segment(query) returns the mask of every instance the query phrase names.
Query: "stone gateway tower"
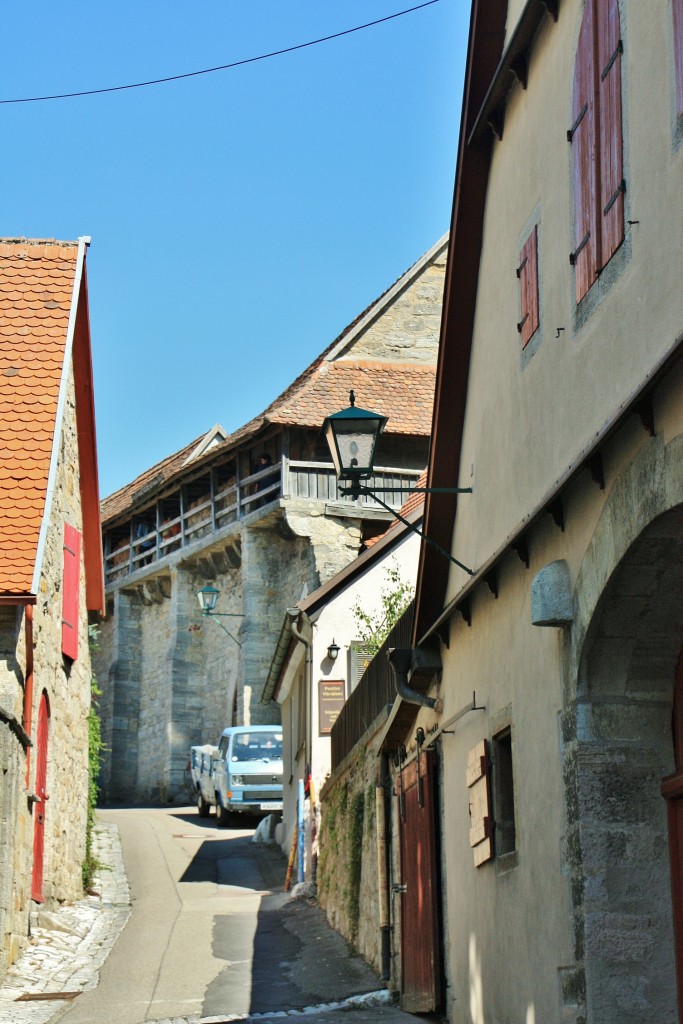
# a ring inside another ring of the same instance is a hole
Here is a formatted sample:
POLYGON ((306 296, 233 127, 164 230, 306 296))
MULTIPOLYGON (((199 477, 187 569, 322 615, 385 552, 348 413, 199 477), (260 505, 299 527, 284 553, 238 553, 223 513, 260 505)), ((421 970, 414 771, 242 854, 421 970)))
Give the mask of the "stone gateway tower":
MULTIPOLYGON (((170 800, 187 797, 189 747, 215 740, 226 725, 269 723, 277 711, 260 703, 283 610, 332 577, 358 554, 364 542, 383 530, 390 514, 369 499, 341 498, 321 427, 326 415, 348 405, 349 391, 353 388, 360 404, 390 417, 378 451, 375 486, 409 487, 427 463, 447 245, 445 236, 357 319, 267 409, 230 436, 218 425, 102 502, 107 615, 102 625, 97 668, 107 757, 102 780, 107 800, 170 800), (196 593, 208 583, 221 592, 217 610, 229 617, 211 621, 201 615, 196 593)), ((397 509, 403 501, 400 492, 393 496, 397 509)))

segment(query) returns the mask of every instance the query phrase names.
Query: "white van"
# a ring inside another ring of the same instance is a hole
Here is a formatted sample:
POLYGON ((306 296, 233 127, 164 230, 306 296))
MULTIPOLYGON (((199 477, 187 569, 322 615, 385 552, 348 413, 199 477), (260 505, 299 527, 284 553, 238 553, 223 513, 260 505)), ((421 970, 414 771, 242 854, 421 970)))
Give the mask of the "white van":
POLYGON ((282 750, 282 729, 278 726, 238 726, 225 729, 220 738, 215 756, 205 757, 206 747, 192 749, 205 755, 196 758, 202 766, 195 783, 198 813, 202 817, 208 816, 211 806, 215 806, 219 825, 224 826, 235 823, 238 818, 282 810, 283 779, 282 750))

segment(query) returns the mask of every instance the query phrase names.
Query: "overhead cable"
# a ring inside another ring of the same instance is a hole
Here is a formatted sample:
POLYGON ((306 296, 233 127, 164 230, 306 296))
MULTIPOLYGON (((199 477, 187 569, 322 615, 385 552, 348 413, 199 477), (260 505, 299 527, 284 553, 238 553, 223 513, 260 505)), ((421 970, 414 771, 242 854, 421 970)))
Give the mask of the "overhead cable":
POLYGON ((97 95, 153 86, 227 70, 290 53, 346 36, 395 19, 422 9, 439 2, 439 0, 426 0, 421 4, 364 24, 312 40, 274 51, 247 58, 219 66, 136 83, 50 95, 5 99, 0 99, 0 105, 41 102, 97 95))

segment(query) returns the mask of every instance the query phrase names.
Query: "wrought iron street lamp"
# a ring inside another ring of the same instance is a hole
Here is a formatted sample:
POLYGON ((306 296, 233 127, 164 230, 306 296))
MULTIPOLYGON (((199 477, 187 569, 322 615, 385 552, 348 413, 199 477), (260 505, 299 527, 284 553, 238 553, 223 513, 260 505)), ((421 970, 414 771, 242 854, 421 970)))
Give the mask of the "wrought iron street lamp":
POLYGON ((355 407, 355 393, 350 391, 350 407, 325 418, 323 428, 338 478, 340 482, 347 481, 349 486, 340 488, 340 495, 358 499, 362 494, 370 497, 449 560, 470 575, 475 575, 475 571, 464 565, 379 497, 379 493, 439 493, 443 494, 472 493, 472 488, 411 487, 370 488, 360 482, 373 476, 375 454, 379 437, 388 421, 388 417, 355 407))
POLYGON ((208 585, 197 591, 197 596, 201 610, 202 615, 206 617, 211 617, 228 635, 240 648, 241 643, 225 625, 220 620, 220 618, 227 617, 234 617, 243 618, 244 616, 240 613, 224 613, 216 612, 215 609, 220 592, 217 588, 208 585))
POLYGON ((376 447, 379 437, 387 422, 387 417, 356 407, 354 391, 350 391, 350 407, 326 418, 323 427, 330 450, 337 475, 340 480, 350 481, 352 493, 358 490, 358 497, 360 481, 369 478, 372 474, 376 447))

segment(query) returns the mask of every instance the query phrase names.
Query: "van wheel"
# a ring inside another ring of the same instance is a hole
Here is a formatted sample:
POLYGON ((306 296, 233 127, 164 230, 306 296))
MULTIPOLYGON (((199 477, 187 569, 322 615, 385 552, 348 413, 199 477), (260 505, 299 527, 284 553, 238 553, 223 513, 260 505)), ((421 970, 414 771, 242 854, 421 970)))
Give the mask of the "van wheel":
POLYGON ((206 803, 206 802, 200 793, 197 800, 197 807, 198 813, 201 818, 205 818, 209 816, 210 812, 210 805, 206 803))
POLYGON ((217 803, 217 820, 219 826, 225 828, 230 826, 232 820, 232 816, 228 810, 223 807, 220 803, 217 803))

